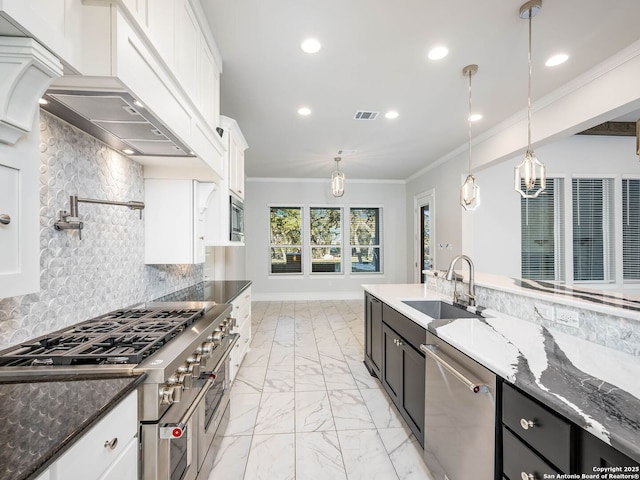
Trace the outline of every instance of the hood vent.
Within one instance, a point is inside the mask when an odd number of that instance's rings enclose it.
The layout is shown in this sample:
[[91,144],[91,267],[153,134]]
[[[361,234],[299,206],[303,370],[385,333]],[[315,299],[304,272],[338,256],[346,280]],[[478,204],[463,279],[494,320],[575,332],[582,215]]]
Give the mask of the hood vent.
[[366,111],[357,111],[355,115],[354,116],[354,120],[375,120],[380,112]]
[[133,96],[126,92],[80,91],[49,89],[44,97],[49,103],[40,106],[45,110],[102,141],[113,148],[127,155],[140,156],[194,156],[186,146],[136,100]]

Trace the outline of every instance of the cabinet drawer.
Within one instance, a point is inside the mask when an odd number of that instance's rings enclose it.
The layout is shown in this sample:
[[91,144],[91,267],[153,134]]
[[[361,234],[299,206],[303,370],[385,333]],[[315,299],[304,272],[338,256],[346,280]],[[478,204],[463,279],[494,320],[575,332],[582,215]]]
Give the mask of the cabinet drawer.
[[[570,472],[571,424],[551,412],[537,402],[527,397],[506,383],[503,386],[502,401],[502,409],[503,423],[507,426],[523,440],[558,468],[565,472]],[[533,422],[533,426],[524,429],[522,423]]]
[[528,478],[546,479],[545,474],[557,474],[558,472],[532,451],[507,429],[503,427],[503,474],[508,478],[512,480],[518,480],[528,477],[525,475],[534,475]]
[[383,303],[382,310],[382,318],[383,322],[393,329],[413,346],[418,351],[420,351],[420,344],[424,343],[426,333],[425,329],[403,315],[399,313],[387,305]]
[[249,305],[250,307],[251,299],[251,287],[249,287],[243,291],[231,302],[233,306],[233,313],[238,312],[246,306]]
[[[130,447],[130,443],[137,433],[137,392],[133,392],[95,425],[67,452],[55,463],[59,479],[87,479],[100,477],[109,467],[117,459]],[[117,442],[112,449],[104,443],[112,441],[117,438]],[[136,461],[128,467],[137,471]]]

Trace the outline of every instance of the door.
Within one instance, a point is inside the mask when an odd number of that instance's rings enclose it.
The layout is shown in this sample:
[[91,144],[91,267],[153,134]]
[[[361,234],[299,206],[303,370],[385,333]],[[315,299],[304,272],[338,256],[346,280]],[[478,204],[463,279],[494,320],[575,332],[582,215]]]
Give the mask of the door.
[[421,272],[434,268],[435,259],[434,255],[436,250],[433,247],[435,236],[434,228],[435,224],[435,203],[434,199],[435,195],[434,190],[429,191],[414,197],[414,211],[416,216],[414,224],[415,228],[415,243],[414,282],[424,283],[425,275]]

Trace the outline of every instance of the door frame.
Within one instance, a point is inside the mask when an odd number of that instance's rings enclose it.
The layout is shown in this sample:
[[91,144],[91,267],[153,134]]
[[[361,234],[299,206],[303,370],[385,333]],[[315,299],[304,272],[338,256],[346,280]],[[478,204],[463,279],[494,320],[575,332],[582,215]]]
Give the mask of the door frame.
[[435,265],[436,260],[435,237],[435,187],[414,196],[414,206],[413,210],[414,214],[414,246],[413,277],[414,283],[421,283],[422,271],[421,244],[422,237],[421,226],[421,209],[425,206],[429,205],[430,219],[430,247],[431,265]]

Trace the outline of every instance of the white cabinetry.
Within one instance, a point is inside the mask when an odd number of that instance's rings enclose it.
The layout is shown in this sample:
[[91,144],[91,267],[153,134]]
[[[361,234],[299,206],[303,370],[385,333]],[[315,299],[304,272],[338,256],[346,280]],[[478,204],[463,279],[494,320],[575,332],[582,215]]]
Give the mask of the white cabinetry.
[[240,337],[231,354],[230,379],[233,381],[244,358],[249,349],[251,338],[251,287],[249,287],[232,301],[232,312],[231,316],[236,319],[236,325],[233,331],[235,333],[239,333]]
[[204,237],[206,212],[211,194],[215,189],[215,184],[207,182],[200,182],[192,180],[156,179],[145,179],[145,264],[192,264],[203,263],[205,258],[205,246]]
[[38,125],[39,115],[35,115],[35,119],[32,132],[24,136],[13,146],[0,144],[0,299],[39,291],[39,256],[40,251],[39,240],[39,156],[38,152],[39,138],[39,130]]
[[73,446],[49,468],[50,480],[83,480],[88,479],[111,480],[134,480],[138,479],[137,450],[138,452],[137,391],[130,394],[94,426]]
[[207,213],[207,229],[205,233],[205,239],[206,245],[215,246],[243,245],[245,243],[230,240],[230,196],[233,195],[244,200],[244,151],[249,147],[236,121],[221,114],[220,120],[223,131],[222,140],[224,145],[227,149],[226,154],[223,158],[223,169],[224,173],[213,199],[211,208]]

